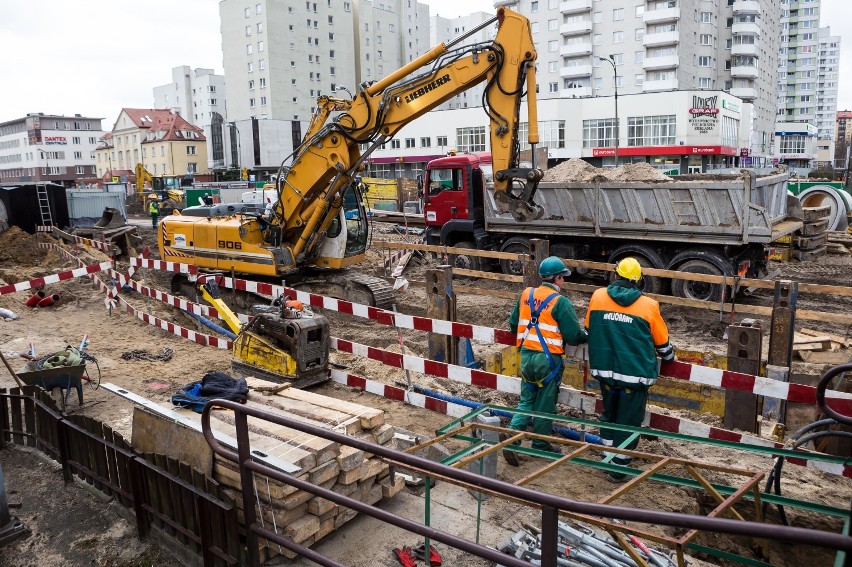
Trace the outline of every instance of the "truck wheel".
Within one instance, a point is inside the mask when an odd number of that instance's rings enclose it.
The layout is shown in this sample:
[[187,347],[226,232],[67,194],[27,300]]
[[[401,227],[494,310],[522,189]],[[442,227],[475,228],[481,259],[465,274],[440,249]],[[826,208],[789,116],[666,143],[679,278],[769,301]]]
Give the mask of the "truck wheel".
[[[463,254],[449,254],[449,264],[454,268],[473,270],[481,270],[482,268],[481,258],[475,256]],[[463,248],[476,250],[476,246],[471,242],[463,241],[451,245],[455,248]]]
[[[529,254],[530,249],[528,239],[516,237],[507,240],[501,248],[501,252],[506,252],[520,254]],[[523,274],[524,263],[520,260],[512,260],[502,259],[499,261],[501,270],[504,274],[522,276]]]
[[[714,283],[684,280],[678,279],[672,279],[672,291],[673,295],[690,299],[710,301],[720,301],[722,292],[722,286]],[[719,276],[723,275],[722,270],[708,261],[696,259],[692,259],[685,262],[677,268],[678,271]]]

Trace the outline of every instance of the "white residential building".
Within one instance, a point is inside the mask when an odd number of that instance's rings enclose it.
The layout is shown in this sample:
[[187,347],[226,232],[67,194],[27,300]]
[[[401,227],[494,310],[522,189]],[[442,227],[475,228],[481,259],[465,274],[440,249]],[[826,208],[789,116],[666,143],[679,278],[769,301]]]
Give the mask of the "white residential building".
[[[777,157],[794,167],[807,169],[816,165],[818,148],[823,157],[823,161],[829,161],[833,151],[834,128],[837,105],[840,36],[831,36],[829,28],[820,27],[821,0],[782,0],[781,39],[779,51],[778,86],[778,110],[776,136],[813,136],[822,141],[817,144],[810,141],[805,142],[797,139],[777,144],[779,148],[802,149],[802,153],[781,150]],[[815,128],[793,127],[792,123],[809,124]]]
[[[226,78],[227,122],[235,125],[224,129],[225,143],[232,156],[239,154],[238,162],[251,170],[274,171],[292,148],[292,139],[301,137],[321,95],[350,96],[341,91],[341,87],[354,94],[357,85],[382,78],[429,50],[429,6],[412,0],[385,0],[378,2],[351,0],[324,0],[288,3],[260,0],[248,3],[240,0],[221,0],[219,4],[222,37],[223,63]],[[259,127],[257,121],[270,120],[276,133],[272,135],[268,126]],[[278,147],[277,140],[286,140],[287,144]],[[265,156],[276,156],[270,162]]]
[[98,141],[104,133],[102,129],[102,118],[85,117],[77,113],[72,117],[60,115],[46,115],[42,113],[31,113],[26,116],[0,123],[0,183],[19,182],[51,182],[71,187],[86,183],[92,183],[96,181],[95,152]]
[[619,95],[687,90],[725,91],[753,105],[749,135],[743,154],[759,160],[769,159],[776,112],[776,74],[779,36],[780,0],[498,0],[494,5],[511,7],[531,19],[538,56],[539,100],[613,95],[617,86]]
[[226,152],[223,144],[222,125],[227,119],[225,108],[225,77],[214,73],[212,69],[198,68],[193,70],[188,66],[180,66],[172,69],[172,83],[153,88],[154,104],[153,108],[168,109],[182,117],[190,123],[203,129],[207,142],[208,169],[214,170],[226,168],[231,162],[226,159]]
[[[651,94],[641,93],[619,96],[619,118],[624,127],[619,128],[619,156],[621,162],[646,162],[659,169],[684,173],[703,172],[718,168],[734,166],[750,138],[754,106],[726,92],[715,90],[679,90]],[[489,151],[488,118],[481,107],[431,112],[428,119],[418,120],[404,127],[391,142],[371,155],[367,165],[369,175],[377,177],[414,177],[429,160],[445,155],[449,149],[465,152]],[[597,166],[614,166],[615,147],[614,96],[566,98],[556,97],[537,101],[541,147],[547,147],[549,164],[575,157],[582,158]],[[520,124],[521,150],[526,149],[527,123]],[[526,103],[521,108],[522,121],[526,115]]]
[[[495,14],[483,12],[477,12],[456,18],[445,18],[438,15],[431,16],[430,29],[430,45],[434,46],[443,42],[446,43],[467,33],[494,18]],[[470,89],[455,96],[439,107],[444,110],[482,106],[482,97],[485,82],[474,88]],[[492,41],[496,34],[496,24],[484,28],[468,37],[459,47],[469,46],[479,43],[484,43]]]

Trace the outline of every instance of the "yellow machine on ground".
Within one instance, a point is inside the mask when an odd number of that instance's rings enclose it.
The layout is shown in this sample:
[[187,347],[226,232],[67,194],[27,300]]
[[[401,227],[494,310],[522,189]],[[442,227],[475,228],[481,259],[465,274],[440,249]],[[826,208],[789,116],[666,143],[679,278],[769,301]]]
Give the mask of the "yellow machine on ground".
[[[282,164],[292,157],[290,165],[281,167],[275,182],[278,201],[269,213],[208,218],[175,215],[164,218],[158,235],[161,260],[196,264],[201,267],[287,280],[287,285],[360,303],[389,307],[394,294],[385,280],[354,273],[331,272],[352,266],[364,257],[368,239],[368,224],[356,177],[363,169],[364,160],[377,148],[387,143],[401,128],[457,94],[486,81],[483,103],[490,120],[490,142],[494,172],[494,197],[499,207],[523,221],[537,218],[542,210],[531,202],[542,175],[541,169],[520,167],[518,130],[521,101],[526,94],[528,110],[528,142],[534,146],[538,141],[535,89],[535,49],[528,19],[502,7],[494,18],[448,43],[443,43],[378,82],[363,84],[352,99],[321,96],[303,141]],[[497,23],[498,29],[495,40],[461,47],[464,39]]]
[[252,307],[252,320],[244,325],[223,300],[215,279],[203,276],[198,279],[197,288],[203,299],[215,307],[226,324],[237,336],[233,343],[231,366],[235,373],[246,376],[254,376],[277,382],[289,382],[300,388],[328,380],[329,326],[327,318],[310,312],[298,301],[279,299],[277,305]]
[[[185,193],[181,187],[182,176],[169,175],[163,176],[153,176],[142,163],[137,163],[135,170],[137,194],[140,202],[149,203],[151,193],[160,200],[160,214],[163,216],[171,214],[173,210],[183,209],[185,205]],[[150,188],[146,189],[146,183],[150,184]]]

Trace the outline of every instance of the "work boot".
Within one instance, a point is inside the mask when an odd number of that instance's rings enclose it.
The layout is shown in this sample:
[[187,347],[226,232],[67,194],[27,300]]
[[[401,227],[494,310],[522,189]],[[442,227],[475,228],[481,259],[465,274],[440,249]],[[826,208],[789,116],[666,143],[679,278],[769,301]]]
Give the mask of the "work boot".
[[534,449],[558,454],[562,455],[562,449],[560,445],[549,444],[545,447],[537,447],[533,446]]
[[[502,451],[503,458],[510,466],[518,467],[520,464],[517,454],[513,451],[508,450],[504,448]],[[500,442],[506,441],[510,437],[505,433],[500,433],[499,438]]]
[[610,482],[618,484],[627,482],[629,480],[628,475],[622,473],[608,472],[605,478]]

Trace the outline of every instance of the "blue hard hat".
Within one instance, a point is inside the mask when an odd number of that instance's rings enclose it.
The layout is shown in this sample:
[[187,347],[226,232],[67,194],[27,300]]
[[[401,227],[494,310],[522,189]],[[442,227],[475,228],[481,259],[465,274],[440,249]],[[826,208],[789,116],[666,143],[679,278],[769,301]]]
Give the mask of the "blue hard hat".
[[567,268],[559,257],[555,256],[550,256],[541,262],[539,269],[539,275],[542,277],[551,277],[559,275],[567,276],[571,274],[571,270]]

